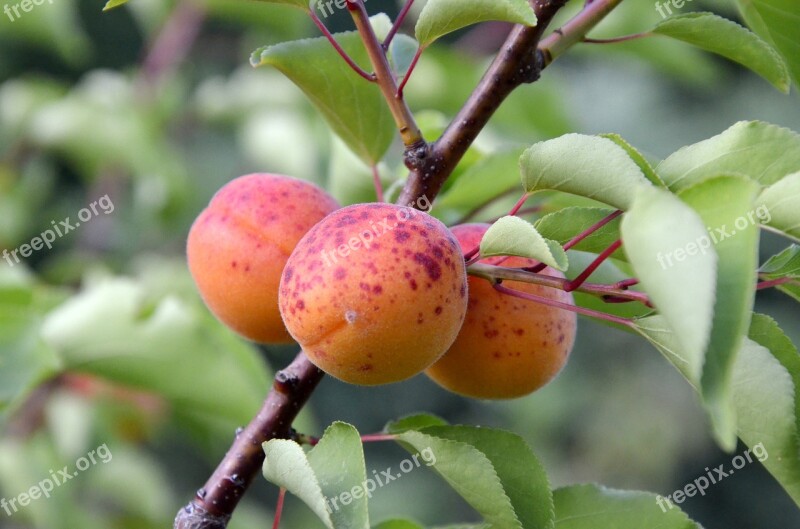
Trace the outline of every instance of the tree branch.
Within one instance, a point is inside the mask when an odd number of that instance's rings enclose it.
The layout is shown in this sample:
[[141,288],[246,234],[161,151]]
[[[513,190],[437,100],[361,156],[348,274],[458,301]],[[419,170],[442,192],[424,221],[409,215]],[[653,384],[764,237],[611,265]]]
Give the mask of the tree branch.
[[310,362],[302,351],[289,366],[276,374],[273,386],[258,414],[244,430],[237,432],[235,441],[213,474],[188,505],[179,511],[174,523],[174,529],[224,529],[239,501],[254,478],[260,471],[265,457],[261,443],[274,438],[290,438],[293,433],[291,426],[297,415],[325,374]]

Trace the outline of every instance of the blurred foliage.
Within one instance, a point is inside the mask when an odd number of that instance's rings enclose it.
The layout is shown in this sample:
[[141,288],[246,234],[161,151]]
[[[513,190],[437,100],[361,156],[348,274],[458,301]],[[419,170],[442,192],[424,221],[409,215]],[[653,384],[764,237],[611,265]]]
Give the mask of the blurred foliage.
[[[0,497],[12,498],[104,443],[114,456],[10,517],[0,512],[0,526],[12,529],[167,528],[176,510],[205,479],[234,434],[256,411],[267,389],[270,372],[289,362],[293,348],[258,348],[231,334],[206,311],[192,285],[184,262],[183,245],[190,223],[217,188],[237,175],[260,170],[289,174],[324,184],[344,204],[374,199],[370,171],[329,128],[295,86],[274,69],[252,69],[247,59],[255,48],[318,34],[302,11],[289,7],[237,0],[134,1],[104,14],[96,2],[61,0],[45,3],[16,20],[0,19],[0,249],[13,250],[107,194],[114,206],[13,267],[0,263]],[[666,494],[730,458],[713,446],[701,408],[684,380],[643,340],[584,320],[571,362],[556,382],[530,397],[512,402],[471,402],[442,391],[422,377],[389,387],[360,388],[325,379],[297,427],[315,435],[334,420],[348,421],[364,432],[381,430],[387,419],[424,409],[458,423],[496,426],[516,431],[532,445],[556,485],[587,481]],[[540,82],[516,90],[472,148],[445,189],[435,213],[451,223],[474,210],[488,193],[499,194],[517,184],[516,159],[523,146],[569,132],[615,132],[635,143],[648,159],[658,161],[679,147],[716,134],[738,120],[760,119],[800,130],[800,109],[796,95],[783,96],[754,74],[685,45],[660,38],[608,46],[581,46],[546,70]],[[429,139],[434,139],[467,98],[503,38],[504,25],[486,24],[444,37],[427,50],[405,92]],[[800,525],[798,509],[763,468],[756,464],[680,506],[708,529],[783,529]],[[477,517],[470,507],[424,470],[376,493],[370,510],[374,520],[404,515],[432,524]],[[652,2],[627,2],[596,30],[596,37],[612,37],[646,30],[661,19]],[[276,491],[260,482],[233,519],[232,529],[268,526]],[[759,292],[757,308],[774,316],[796,344],[800,338],[796,309],[778,292]],[[170,56],[180,46],[158,39],[176,12],[195,19],[199,33],[186,56]],[[387,187],[396,191],[405,175],[397,140],[379,169]],[[366,448],[367,469],[393,467],[405,456],[398,447]],[[310,511],[295,499],[287,501],[284,527],[319,527]],[[737,12],[727,1],[695,0],[686,10],[712,9],[736,20]],[[477,213],[478,220],[504,214],[516,198],[509,195]],[[399,6],[388,0],[369,0],[369,12],[396,15]],[[336,12],[324,21],[334,30],[350,29],[348,13]],[[784,247],[767,235],[761,261]],[[583,5],[573,0],[559,22]],[[595,206],[575,199],[569,206]]]

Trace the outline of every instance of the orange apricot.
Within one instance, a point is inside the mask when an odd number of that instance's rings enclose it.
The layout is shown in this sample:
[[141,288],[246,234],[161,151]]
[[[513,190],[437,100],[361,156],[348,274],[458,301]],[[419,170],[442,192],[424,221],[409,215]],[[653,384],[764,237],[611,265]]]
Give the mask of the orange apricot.
[[232,180],[219,190],[193,224],[188,237],[187,250],[189,268],[204,301],[217,318],[244,337],[261,343],[288,343],[292,341],[281,319],[277,301],[280,278],[286,262],[297,243],[308,230],[328,214],[339,207],[335,200],[314,184],[290,177],[271,174],[250,174]]
[[[575,313],[499,293],[484,278],[470,277],[469,282],[469,298],[467,315],[458,337],[445,355],[425,372],[439,385],[453,392],[469,397],[487,399],[508,399],[526,395],[542,387],[556,376],[565,364],[574,343],[577,322]],[[563,291],[533,284],[504,280],[504,286],[564,303],[573,304],[572,294]],[[489,224],[465,224],[451,228],[465,253],[478,245]],[[501,262],[504,267],[527,267],[537,264],[533,260],[515,257],[482,260],[490,265]],[[560,272],[547,268],[541,273],[564,278]]]
[[313,363],[332,376],[352,384],[375,385],[400,381],[416,375],[435,362],[453,342],[463,321],[467,306],[467,284],[464,260],[456,239],[440,221],[423,212],[406,207],[378,203],[353,205],[334,212],[310,230],[297,246],[286,266],[280,286],[279,303],[286,327]]

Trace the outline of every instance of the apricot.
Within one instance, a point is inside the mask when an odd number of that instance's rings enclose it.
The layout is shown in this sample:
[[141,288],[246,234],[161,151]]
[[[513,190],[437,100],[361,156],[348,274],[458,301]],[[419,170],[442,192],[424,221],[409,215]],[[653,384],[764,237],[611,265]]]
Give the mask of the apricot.
[[345,382],[363,385],[375,385],[400,381],[416,375],[435,362],[454,341],[463,321],[467,306],[467,282],[463,256],[456,240],[444,224],[426,213],[406,207],[378,203],[353,205],[334,212],[310,230],[297,246],[286,265],[280,287],[279,304],[287,329],[304,350],[310,361],[329,374]]
[[334,199],[316,185],[290,177],[272,174],[250,174],[232,180],[219,190],[191,227],[187,243],[188,266],[204,301],[217,318],[241,335],[253,341],[265,343],[288,343],[292,340],[282,321],[277,303],[280,278],[286,262],[298,242],[309,229],[339,206]]
[[[465,322],[457,338],[446,354],[425,373],[439,385],[453,392],[469,397],[487,399],[507,399],[527,395],[543,386],[555,377],[565,364],[574,343],[577,322],[575,313],[499,293],[484,278],[470,277],[468,307]],[[563,291],[538,285],[504,280],[504,286],[564,303],[573,304],[572,294]],[[465,253],[477,246],[490,225],[484,224],[466,224],[453,227],[453,231]],[[498,264],[502,259],[502,267],[526,267],[535,265],[535,261],[519,257],[501,258],[494,257],[481,261],[490,264]],[[560,272],[548,268],[543,273],[564,278]]]

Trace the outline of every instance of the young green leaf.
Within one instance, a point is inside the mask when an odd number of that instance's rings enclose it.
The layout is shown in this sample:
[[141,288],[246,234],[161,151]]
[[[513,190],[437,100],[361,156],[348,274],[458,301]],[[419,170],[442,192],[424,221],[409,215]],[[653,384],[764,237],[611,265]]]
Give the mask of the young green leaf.
[[[538,219],[533,225],[542,236],[555,241],[562,245],[589,228],[601,221],[615,211],[613,209],[577,207],[567,207]],[[587,237],[577,244],[573,249],[587,252],[600,253],[621,237],[619,230],[621,218],[617,217],[604,226]],[[624,252],[615,252],[614,257],[624,259]]]
[[780,51],[788,63],[796,83],[800,83],[800,42],[797,38],[797,29],[800,25],[800,4],[794,0],[734,0],[747,24],[757,33],[770,42]]
[[[256,50],[251,57],[252,66],[273,66],[284,74],[300,88],[320,112],[337,135],[369,166],[379,162],[388,149],[395,135],[395,126],[390,112],[376,84],[368,82],[353,71],[342,59],[324,37],[287,42]],[[362,67],[368,67],[369,62],[366,51],[357,32],[336,33],[335,37],[344,50]],[[377,15],[371,19],[377,33],[383,35],[387,33],[391,23],[386,15]]]
[[327,428],[323,436],[317,444],[308,454],[308,461],[313,470],[326,501],[326,507],[330,513],[330,518],[335,529],[369,529],[368,506],[368,499],[371,495],[371,490],[366,489],[366,469],[360,433],[351,425],[341,422],[336,422]]
[[488,457],[476,448],[466,443],[438,437],[422,431],[407,431],[398,436],[399,441],[408,445],[409,451],[421,452],[428,449],[435,457],[433,467],[472,507],[476,509],[491,526],[507,529],[527,529],[522,526],[506,493],[497,472]]
[[324,524],[327,529],[334,529],[326,500],[314,471],[302,447],[292,440],[273,439],[263,444],[263,448],[266,457],[263,466],[263,475],[268,481],[286,489],[287,491],[301,499]]
[[103,9],[103,11],[108,11],[115,8],[119,7],[127,3],[130,0],[108,0]]
[[556,515],[555,529],[651,529],[702,529],[699,525],[693,522],[678,507],[668,505],[665,499],[658,501],[660,496],[646,492],[613,490],[597,485],[577,485],[555,489],[554,496]]
[[618,134],[610,133],[605,133],[598,136],[608,139],[612,141],[625,150],[628,155],[639,167],[646,178],[653,184],[659,187],[666,187],[664,183],[656,173],[649,161],[634,147]]
[[443,426],[426,428],[423,433],[441,438],[468,444],[481,451],[491,462],[512,505],[516,514],[524,529],[543,529],[552,527],[554,515],[552,495],[548,478],[544,469],[528,445],[520,436],[506,431],[468,426]]
[[656,169],[658,173],[672,191],[678,191],[708,178],[724,174],[741,174],[765,186],[772,185],[791,173],[797,172],[800,167],[800,135],[788,129],[762,122],[753,121],[737,123],[721,134],[693,145],[682,148],[663,161]]
[[266,479],[300,498],[320,519],[328,529],[369,529],[367,498],[371,492],[366,491],[366,472],[362,445],[359,433],[352,425],[335,421],[326,431],[316,446],[307,453],[294,441],[275,439],[263,444],[266,457],[263,466],[263,473]]
[[771,317],[754,313],[749,331],[750,340],[746,342],[739,354],[734,371],[734,396],[740,437],[751,449],[761,444],[764,454],[753,451],[762,463],[784,488],[796,503],[800,505],[800,408],[800,357],[796,348]]
[[621,226],[625,252],[643,286],[660,313],[674,331],[687,354],[681,367],[691,381],[699,381],[704,361],[704,354],[711,334],[715,296],[717,258],[702,219],[692,208],[667,191],[652,187],[640,191],[630,211],[624,215]]
[[525,220],[512,216],[505,216],[494,223],[486,232],[481,240],[480,253],[482,257],[501,256],[514,256],[525,257],[539,261],[558,270],[565,271],[568,267],[568,260],[566,254],[561,245],[554,241],[543,238],[533,226]]
[[759,269],[759,274],[763,276],[767,279],[774,279],[786,277],[796,278],[800,278],[800,246],[793,244],[781,252],[769,258]]
[[688,13],[672,16],[658,23],[654,29],[653,33],[673,38],[693,45],[710,52],[718,54],[744,66],[761,76],[782,92],[788,93],[791,86],[791,80],[786,63],[770,44],[763,40],[759,36],[736,23],[711,13]]
[[800,241],[800,200],[800,171],[787,176],[765,189],[758,198],[756,202],[756,213],[762,213],[759,218],[765,224],[773,227],[796,240]]
[[422,47],[427,47],[437,39],[447,34],[467,26],[487,21],[502,21],[531,26],[535,26],[537,22],[535,13],[528,0],[474,0],[467,2],[460,0],[429,0],[420,14],[415,31],[416,37]]
[[419,45],[415,39],[407,35],[401,34],[396,34],[389,47],[389,56],[395,72],[398,78],[402,78],[408,70],[418,49]]
[[753,214],[753,203],[759,188],[757,184],[742,177],[720,177],[707,180],[682,192],[679,197],[697,211],[708,228],[718,257],[716,281],[716,296],[711,337],[706,351],[701,382],[701,393],[711,416],[717,438],[723,448],[733,451],[736,443],[736,427],[731,385],[734,362],[749,327],[755,293],[753,288],[757,278],[759,231],[756,219],[747,217]]
[[624,149],[611,140],[606,138],[576,134],[568,134],[558,138],[535,144],[525,151],[520,160],[523,185],[526,191],[531,193],[544,190],[556,190],[594,199],[626,211],[630,206],[637,189],[653,185],[644,175],[642,170]]

